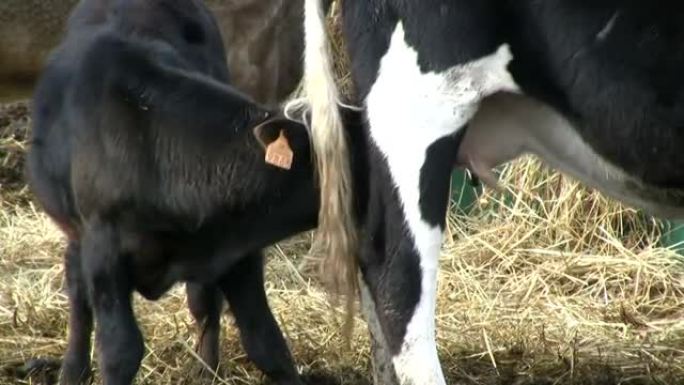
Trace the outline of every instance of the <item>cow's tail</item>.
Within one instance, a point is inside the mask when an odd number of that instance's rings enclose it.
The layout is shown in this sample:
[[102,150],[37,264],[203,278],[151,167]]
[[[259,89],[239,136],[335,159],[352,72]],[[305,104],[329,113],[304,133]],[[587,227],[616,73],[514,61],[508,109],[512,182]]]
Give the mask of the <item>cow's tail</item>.
[[330,0],[305,0],[305,66],[303,91],[306,105],[310,113],[310,131],[314,157],[320,189],[320,208],[314,250],[322,256],[320,268],[324,278],[337,292],[347,295],[347,331],[350,331],[353,309],[353,302],[358,292],[357,273],[357,235],[353,214],[353,189],[349,151],[344,128],[339,109],[340,98],[331,61],[332,54],[327,36],[325,8],[322,2]]

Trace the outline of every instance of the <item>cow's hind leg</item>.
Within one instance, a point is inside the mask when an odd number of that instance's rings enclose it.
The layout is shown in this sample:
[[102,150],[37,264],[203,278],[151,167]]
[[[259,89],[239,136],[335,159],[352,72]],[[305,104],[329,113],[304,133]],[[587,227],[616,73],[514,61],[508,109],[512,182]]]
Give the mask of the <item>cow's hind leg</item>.
[[[363,273],[362,298],[364,311],[373,339],[374,379],[376,384],[445,384],[437,355],[435,339],[434,317],[436,298],[438,260],[444,227],[451,169],[457,137],[450,134],[417,148],[405,149],[405,156],[416,163],[399,161],[388,156],[384,167],[384,155],[376,153],[373,168],[375,176],[367,225],[368,238],[362,244],[360,266]],[[383,167],[396,172],[387,172]]]
[[60,381],[62,385],[73,385],[86,383],[90,375],[90,352],[93,321],[92,311],[88,302],[86,286],[83,278],[81,264],[80,245],[78,241],[70,241],[65,254],[65,272],[68,290],[69,306],[69,319],[68,342],[61,370],[61,377]]
[[280,385],[298,385],[302,383],[296,370],[292,357],[285,340],[270,310],[264,288],[263,265],[263,257],[261,252],[254,252],[247,255],[232,267],[230,271],[222,280],[222,286],[239,329],[242,343],[250,360],[273,381]]
[[[223,297],[217,286],[187,282],[186,287],[188,305],[189,309],[197,324],[198,332],[197,351],[200,357],[211,369],[216,370],[218,366],[218,357],[220,330],[220,316],[222,307]],[[204,370],[201,374],[205,374]]]
[[450,176],[458,147],[458,133],[474,115],[482,99],[493,92],[517,89],[506,68],[512,56],[505,44],[492,52],[482,53],[481,58],[436,71],[421,67],[417,51],[406,42],[401,22],[395,29],[387,52],[381,61],[379,72],[366,100],[371,142],[371,195],[360,261],[360,265],[367,291],[364,297],[366,312],[376,313],[368,321],[376,321],[374,337],[376,347],[375,362],[376,380],[386,384],[439,385],[445,382],[437,354],[434,319],[437,290],[437,269],[447,206]]
[[87,230],[82,241],[82,260],[84,280],[88,289],[88,296],[93,309],[96,321],[95,331],[99,354],[99,363],[104,385],[131,385],[140,365],[144,349],[142,336],[134,317],[131,300],[133,285],[127,257],[120,249],[120,233],[110,224],[96,221],[86,226]]

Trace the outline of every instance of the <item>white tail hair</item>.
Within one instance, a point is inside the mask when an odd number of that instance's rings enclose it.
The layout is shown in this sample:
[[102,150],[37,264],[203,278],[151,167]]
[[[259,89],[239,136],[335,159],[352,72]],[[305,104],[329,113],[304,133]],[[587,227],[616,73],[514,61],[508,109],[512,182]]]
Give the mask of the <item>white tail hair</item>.
[[323,0],[305,0],[305,17],[304,100],[294,100],[286,106],[286,112],[298,107],[308,109],[311,114],[310,131],[313,153],[320,189],[320,208],[314,248],[323,258],[320,265],[324,280],[333,284],[336,291],[347,295],[347,314],[346,333],[350,332],[354,300],[358,290],[357,273],[357,235],[353,213],[353,188],[349,153],[344,126],[339,109],[340,101],[331,60],[332,54],[329,45],[326,26],[326,17],[323,7]]

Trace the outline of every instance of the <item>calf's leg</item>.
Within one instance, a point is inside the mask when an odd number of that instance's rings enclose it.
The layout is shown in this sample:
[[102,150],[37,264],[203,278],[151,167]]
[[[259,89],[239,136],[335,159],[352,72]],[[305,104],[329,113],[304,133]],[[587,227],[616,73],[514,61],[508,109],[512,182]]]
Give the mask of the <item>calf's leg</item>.
[[121,252],[119,234],[111,224],[96,221],[86,225],[86,232],[82,242],[82,255],[83,274],[96,321],[95,331],[99,354],[99,363],[104,385],[131,385],[141,361],[144,348],[142,336],[135,320],[131,302],[131,295],[133,287],[126,256]]
[[227,299],[239,329],[242,344],[250,360],[273,381],[280,385],[298,385],[302,384],[285,340],[270,310],[264,288],[263,265],[263,257],[261,252],[254,252],[247,255],[232,267],[230,271],[221,281],[222,288]]
[[220,327],[220,316],[223,298],[219,289],[212,285],[207,285],[188,282],[186,286],[188,305],[189,309],[195,320],[198,328],[198,333],[197,352],[202,359],[211,369],[216,370],[218,366],[218,358]]
[[69,306],[69,318],[68,343],[62,366],[60,384],[65,385],[74,385],[86,383],[90,375],[90,343],[93,325],[92,311],[88,302],[86,286],[82,276],[80,246],[79,241],[70,241],[67,247],[65,255],[65,272],[68,290]]

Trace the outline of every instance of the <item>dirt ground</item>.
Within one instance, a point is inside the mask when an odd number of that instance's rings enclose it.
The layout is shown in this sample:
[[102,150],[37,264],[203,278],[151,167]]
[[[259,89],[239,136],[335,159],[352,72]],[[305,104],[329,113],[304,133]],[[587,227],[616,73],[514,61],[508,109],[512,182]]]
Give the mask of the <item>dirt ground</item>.
[[17,194],[23,194],[24,199],[19,202],[24,204],[28,203],[28,196],[24,178],[24,155],[26,148],[28,137],[30,120],[28,102],[17,102],[9,104],[0,104],[0,188],[1,196],[5,202],[8,198],[7,195],[11,194],[18,198]]
[[[437,323],[439,352],[449,384],[507,385],[576,384],[599,385],[684,383],[684,270],[681,256],[660,246],[660,223],[544,168],[532,159],[523,159],[502,170],[501,177],[510,197],[504,205],[498,195],[486,193],[471,216],[460,214],[452,206],[441,262]],[[0,104],[0,384],[53,384],[65,344],[67,316],[61,261],[64,245],[61,235],[31,198],[23,177],[23,162],[30,121],[27,103]],[[267,290],[270,302],[302,372],[310,384],[370,384],[369,354],[365,323],[358,316],[350,350],[345,349],[338,323],[315,277],[301,267],[312,238],[307,232],[268,249]],[[179,284],[159,302],[148,302],[134,295],[136,312],[146,340],[146,354],[137,378],[137,384],[262,384],[265,378],[245,359],[228,309],[222,318],[221,365],[217,378],[210,382],[193,375],[201,365],[194,353],[194,327],[186,307],[183,287]]]

